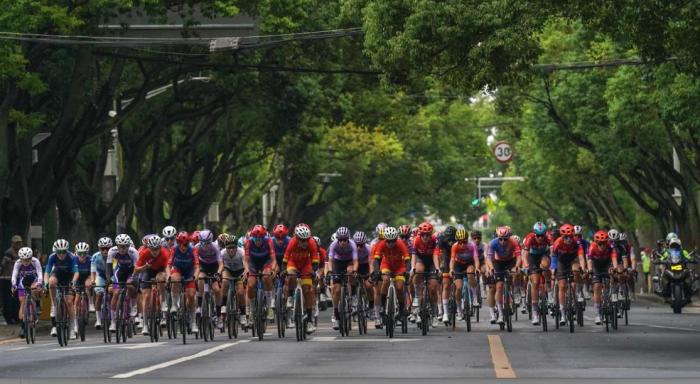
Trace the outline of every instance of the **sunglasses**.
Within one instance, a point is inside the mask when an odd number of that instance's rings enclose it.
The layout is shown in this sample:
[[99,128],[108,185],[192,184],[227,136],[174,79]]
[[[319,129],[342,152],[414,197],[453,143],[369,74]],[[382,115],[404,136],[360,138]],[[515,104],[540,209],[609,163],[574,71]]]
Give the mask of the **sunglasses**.
[[253,237],[252,240],[256,242],[260,242],[264,240],[264,238],[262,237]]
[[162,248],[160,247],[149,247],[150,250],[154,251],[158,251]]
[[86,256],[89,254],[86,252],[77,252],[78,256]]
[[337,241],[342,242],[349,242],[349,239],[340,239]]
[[117,245],[118,249],[126,249],[130,246],[126,245],[118,245],[118,247]]
[[59,250],[55,252],[58,254],[65,254],[68,252],[64,250]]
[[499,238],[499,240],[498,238],[499,242],[504,242],[508,240],[510,238]]
[[299,238],[298,241],[302,243],[305,243],[309,241],[309,239],[305,239]]
[[110,248],[106,247],[102,248],[100,248],[101,253],[102,252],[106,252],[109,251]]
[[387,240],[387,244],[395,244],[396,242],[395,238],[394,240]]
[[166,237],[165,240],[168,241],[174,241],[175,239],[175,237]]

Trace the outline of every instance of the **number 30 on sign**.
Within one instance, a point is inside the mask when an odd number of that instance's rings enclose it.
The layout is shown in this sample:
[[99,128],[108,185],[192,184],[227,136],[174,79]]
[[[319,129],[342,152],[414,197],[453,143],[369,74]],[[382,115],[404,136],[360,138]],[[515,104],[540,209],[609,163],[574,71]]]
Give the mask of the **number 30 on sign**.
[[513,156],[513,152],[510,144],[504,141],[500,141],[495,144],[493,148],[493,153],[496,158],[496,160],[502,163],[507,163],[511,161]]

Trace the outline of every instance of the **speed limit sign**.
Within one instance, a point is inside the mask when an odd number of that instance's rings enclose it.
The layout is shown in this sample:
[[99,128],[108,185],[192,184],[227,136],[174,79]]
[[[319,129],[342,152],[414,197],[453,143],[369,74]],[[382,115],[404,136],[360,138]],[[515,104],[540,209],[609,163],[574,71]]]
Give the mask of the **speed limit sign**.
[[496,158],[496,160],[502,163],[507,163],[511,161],[513,156],[513,152],[509,143],[504,141],[498,141],[493,148],[493,153]]

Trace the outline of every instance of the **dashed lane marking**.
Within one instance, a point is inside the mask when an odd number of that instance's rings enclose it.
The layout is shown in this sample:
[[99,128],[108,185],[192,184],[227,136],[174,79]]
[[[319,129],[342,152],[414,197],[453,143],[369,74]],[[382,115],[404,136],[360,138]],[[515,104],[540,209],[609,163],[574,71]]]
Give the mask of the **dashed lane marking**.
[[134,376],[141,375],[157,370],[165,368],[185,362],[204,357],[227,348],[251,341],[249,340],[243,340],[235,342],[222,344],[199,352],[193,355],[183,357],[158,364],[143,368],[120,374],[112,376],[111,378],[130,378]]
[[516,378],[516,375],[505,352],[500,336],[496,335],[488,335],[489,345],[496,378],[500,379],[505,378]]

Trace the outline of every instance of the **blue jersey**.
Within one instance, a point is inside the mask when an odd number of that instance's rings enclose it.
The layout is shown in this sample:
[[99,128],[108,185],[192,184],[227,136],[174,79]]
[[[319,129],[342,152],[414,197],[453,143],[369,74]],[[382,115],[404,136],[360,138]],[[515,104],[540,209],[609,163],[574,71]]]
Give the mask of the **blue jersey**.
[[101,252],[97,251],[99,252],[95,252],[91,258],[91,266],[90,271],[95,273],[104,279],[106,279],[106,264],[105,257],[102,256]]
[[589,248],[590,246],[590,242],[584,238],[582,236],[578,241],[579,245],[581,245],[583,249],[584,255],[588,255]]
[[178,269],[185,276],[189,277],[194,270],[194,266],[199,263],[197,257],[194,253],[192,246],[188,246],[186,250],[182,252],[181,247],[177,246],[173,248],[170,263],[170,265]]
[[67,252],[63,259],[61,260],[56,253],[53,253],[49,256],[45,271],[49,275],[53,273],[58,274],[72,274],[78,271],[78,266],[76,262],[77,257],[71,252]]
[[90,274],[91,270],[91,258],[87,256],[85,256],[83,261],[80,260],[80,257],[76,256],[75,259],[77,265],[78,271],[81,276],[85,276]]
[[277,240],[273,238],[273,245],[278,264],[281,265],[283,260],[284,254],[289,243],[291,238],[287,236],[283,239],[282,244],[278,244]]

